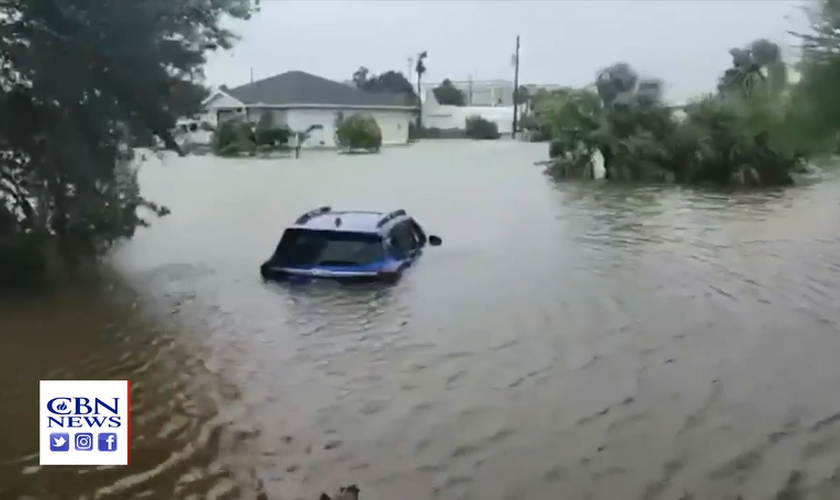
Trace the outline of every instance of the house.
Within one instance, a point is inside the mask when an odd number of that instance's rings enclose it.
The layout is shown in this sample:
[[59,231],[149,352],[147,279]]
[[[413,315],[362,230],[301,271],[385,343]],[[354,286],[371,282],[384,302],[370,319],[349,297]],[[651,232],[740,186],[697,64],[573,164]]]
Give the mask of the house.
[[[506,80],[451,80],[452,85],[464,92],[467,106],[508,106],[512,105],[513,83]],[[424,102],[435,103],[434,89],[442,83],[424,82],[421,85],[421,94]]]
[[321,125],[323,129],[313,131],[302,147],[335,147],[336,126],[339,121],[356,113],[364,112],[373,116],[381,128],[383,144],[406,144],[409,138],[409,125],[419,110],[414,106],[407,106],[403,97],[390,94],[375,94],[363,92],[344,84],[300,71],[291,71],[234,88],[221,87],[204,102],[212,123],[218,123],[233,117],[240,117],[253,122],[258,122],[264,113],[273,113],[275,125],[285,125],[296,131],[303,131],[314,125]]

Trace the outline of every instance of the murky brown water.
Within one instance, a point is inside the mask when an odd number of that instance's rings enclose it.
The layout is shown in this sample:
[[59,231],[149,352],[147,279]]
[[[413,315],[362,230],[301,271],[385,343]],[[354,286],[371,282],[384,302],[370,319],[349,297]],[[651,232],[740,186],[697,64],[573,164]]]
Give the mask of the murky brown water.
[[[197,157],[145,167],[145,189],[174,212],[119,251],[114,263],[137,294],[121,291],[115,307],[88,290],[38,303],[6,303],[0,311],[0,497],[4,499],[253,499],[256,477],[264,482],[271,499],[309,498],[347,482],[359,483],[364,499],[520,499],[677,500],[689,491],[697,499],[773,499],[793,474],[803,494],[777,498],[840,499],[840,210],[840,184],[832,180],[780,193],[724,195],[664,189],[634,189],[573,184],[553,188],[531,163],[545,155],[544,144],[429,142],[367,158],[312,152],[299,160],[233,161]],[[323,203],[352,208],[407,208],[444,241],[397,287],[345,289],[324,285],[292,290],[261,283],[256,272],[285,225],[302,211]],[[38,468],[36,452],[37,380],[41,378],[130,378],[134,392],[132,466],[121,468]]]

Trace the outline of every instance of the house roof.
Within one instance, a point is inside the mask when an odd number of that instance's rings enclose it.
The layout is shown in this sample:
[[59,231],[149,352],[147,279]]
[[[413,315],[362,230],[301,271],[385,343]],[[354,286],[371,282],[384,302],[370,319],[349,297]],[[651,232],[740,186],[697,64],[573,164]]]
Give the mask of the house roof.
[[290,71],[278,75],[234,88],[225,90],[227,94],[246,104],[263,104],[277,106],[291,105],[358,106],[362,107],[383,106],[406,106],[404,97],[392,94],[367,93],[344,84],[300,71]]

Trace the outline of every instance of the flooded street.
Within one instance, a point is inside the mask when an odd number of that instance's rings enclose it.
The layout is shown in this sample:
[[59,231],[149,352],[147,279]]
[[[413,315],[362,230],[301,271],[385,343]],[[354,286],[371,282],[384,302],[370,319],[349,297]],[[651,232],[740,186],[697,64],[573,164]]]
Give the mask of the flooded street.
[[[263,483],[270,500],[316,499],[318,492],[357,482],[364,500],[493,499],[634,500],[839,499],[840,493],[840,185],[834,179],[782,192],[725,194],[676,189],[550,183],[532,162],[546,158],[545,143],[430,141],[369,156],[343,156],[328,152],[305,152],[299,160],[224,160],[205,156],[149,162],[141,173],[145,194],[173,210],[116,252],[113,263],[128,286],[115,288],[116,305],[87,290],[45,301],[0,304],[0,405],[0,499],[103,499],[254,499],[257,482]],[[262,283],[257,270],[287,225],[303,212],[323,204],[352,209],[405,209],[442,240],[396,287],[338,287],[327,284],[291,288]],[[132,384],[132,465],[113,468],[37,467],[37,380],[44,378],[129,378]]]

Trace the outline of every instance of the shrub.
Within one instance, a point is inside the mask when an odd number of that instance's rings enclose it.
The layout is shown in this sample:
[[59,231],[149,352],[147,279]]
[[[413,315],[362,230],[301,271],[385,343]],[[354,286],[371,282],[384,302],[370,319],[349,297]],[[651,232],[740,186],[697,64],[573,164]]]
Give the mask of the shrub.
[[256,134],[256,144],[261,147],[278,148],[283,148],[288,144],[293,132],[287,126],[281,126],[263,130],[257,129]]
[[374,152],[380,149],[382,142],[382,137],[381,130],[376,121],[372,116],[365,114],[359,113],[342,120],[337,126],[336,137],[336,143],[341,147],[348,150],[366,150],[370,152]]
[[498,139],[500,136],[497,124],[491,121],[485,119],[479,116],[473,116],[466,119],[466,136],[473,139],[481,140]]
[[220,123],[213,136],[213,149],[216,154],[222,155],[229,154],[232,146],[237,140],[236,122],[228,120]]
[[214,135],[213,142],[213,149],[216,154],[222,156],[233,156],[246,152],[252,155],[256,153],[256,134],[254,128],[250,123],[238,120],[227,120],[220,124]]
[[262,113],[258,122],[254,130],[254,141],[257,147],[263,151],[268,151],[277,149],[281,149],[287,145],[293,133],[290,128],[284,125],[276,126],[274,120],[274,114],[270,111]]
[[559,157],[565,154],[566,150],[566,145],[564,141],[558,139],[550,140],[549,147],[549,158],[554,159]]
[[531,113],[525,113],[520,120],[520,131],[524,131],[527,132],[526,137],[529,142],[545,142],[551,140],[551,133],[550,128],[544,125]]
[[274,128],[275,122],[274,115],[270,110],[266,111],[264,109],[261,113],[258,121],[256,125],[256,130],[268,130]]

